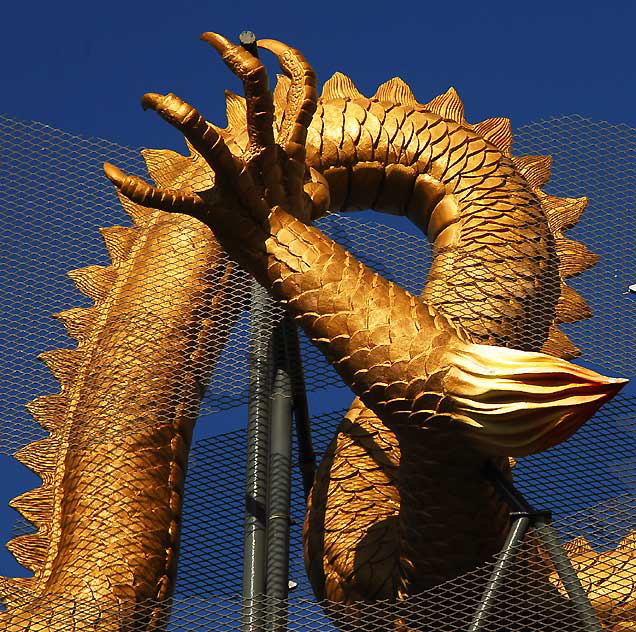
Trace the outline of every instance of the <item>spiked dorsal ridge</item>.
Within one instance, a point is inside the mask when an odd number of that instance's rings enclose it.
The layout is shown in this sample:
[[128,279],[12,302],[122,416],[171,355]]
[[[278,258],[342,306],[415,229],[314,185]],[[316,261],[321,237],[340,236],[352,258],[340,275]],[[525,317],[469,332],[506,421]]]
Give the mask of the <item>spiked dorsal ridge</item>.
[[68,406],[68,402],[65,396],[61,394],[53,394],[38,397],[25,405],[31,414],[36,422],[43,427],[53,433],[62,427]]
[[516,167],[525,178],[532,188],[537,188],[545,184],[550,179],[551,156],[529,156],[516,157],[512,159]]
[[464,109],[463,104],[455,89],[451,87],[443,94],[436,97],[431,101],[422,107],[433,112],[445,119],[460,123],[464,123]]
[[104,300],[108,294],[116,278],[116,269],[111,266],[106,267],[104,266],[91,265],[83,268],[72,270],[67,273],[81,293],[88,297],[98,301]]
[[503,153],[509,156],[512,144],[512,133],[509,119],[504,117],[495,117],[474,125],[475,131],[485,139],[499,149]]
[[326,101],[341,98],[349,98],[354,99],[359,98],[363,98],[363,96],[356,88],[351,79],[347,76],[337,71],[330,79],[325,82],[321,96],[321,100]]
[[81,343],[90,335],[96,319],[96,310],[91,307],[87,308],[73,308],[54,314],[53,317],[63,323],[69,335],[74,339]]
[[113,226],[99,229],[113,264],[118,264],[124,261],[129,254],[135,239],[135,231],[133,228],[121,226]]
[[415,105],[417,102],[409,86],[401,78],[395,77],[380,85],[372,99],[380,101],[385,101],[405,105]]

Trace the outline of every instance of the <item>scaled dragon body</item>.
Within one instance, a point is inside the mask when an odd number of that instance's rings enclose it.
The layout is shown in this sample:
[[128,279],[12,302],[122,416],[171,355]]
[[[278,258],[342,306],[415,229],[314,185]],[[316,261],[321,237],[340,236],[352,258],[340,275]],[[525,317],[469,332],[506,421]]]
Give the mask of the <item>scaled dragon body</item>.
[[[510,156],[510,130],[506,118],[468,125],[454,90],[421,105],[399,78],[385,83],[371,99],[362,96],[347,77],[336,73],[316,99],[313,71],[298,52],[270,39],[260,43],[276,54],[287,77],[280,78],[274,95],[268,92],[266,71],[255,57],[216,34],[204,35],[244,83],[246,99],[228,94],[228,128],[217,129],[176,96],[146,95],[143,102],[184,133],[192,152],[188,158],[167,150],[144,153],[156,188],[107,164],[106,171],[136,221],[136,227],[106,232],[114,267],[77,275],[79,287],[98,300],[91,311],[71,311],[62,316],[80,343],[77,351],[49,356],[52,368],[61,367],[62,394],[36,400],[30,407],[53,437],[24,448],[17,457],[43,477],[44,485],[13,502],[41,531],[11,541],[16,558],[34,571],[34,578],[0,583],[9,610],[0,616],[0,630],[77,629],[160,629],[166,620],[162,605],[172,590],[182,482],[191,427],[205,377],[195,360],[205,356],[211,365],[232,320],[218,317],[228,294],[237,291],[222,249],[282,301],[357,395],[318,473],[305,523],[306,564],[317,595],[343,604],[342,616],[364,618],[358,603],[407,597],[471,569],[499,551],[509,527],[508,508],[481,475],[485,461],[492,458],[508,474],[507,457],[539,451],[566,439],[623,384],[564,361],[577,351],[556,325],[589,316],[587,305],[563,280],[591,266],[596,258],[582,245],[564,238],[562,231],[577,221],[586,200],[554,198],[540,191],[549,173],[549,158]],[[408,216],[432,240],[434,260],[421,298],[378,276],[310,223],[327,211],[369,208]],[[51,593],[83,606],[91,616],[58,611],[45,601]],[[103,483],[106,478],[122,501],[106,512]],[[107,427],[113,431],[109,442],[87,441]],[[611,556],[611,563],[629,565],[632,554]],[[163,211],[177,211],[202,219],[213,232],[197,221]],[[154,346],[147,336],[172,342]],[[173,264],[167,253],[181,249]]]

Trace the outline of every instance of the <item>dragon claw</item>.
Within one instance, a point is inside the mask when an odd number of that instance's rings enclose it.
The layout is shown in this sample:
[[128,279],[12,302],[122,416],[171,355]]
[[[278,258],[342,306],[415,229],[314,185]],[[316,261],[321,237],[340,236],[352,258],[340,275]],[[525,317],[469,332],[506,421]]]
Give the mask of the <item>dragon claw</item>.
[[144,111],[151,109],[156,110],[159,102],[163,97],[162,95],[155,93],[147,93],[142,96],[141,101],[141,105]]
[[306,172],[304,145],[308,126],[316,106],[315,77],[310,65],[298,51],[274,40],[262,40],[260,44],[278,56],[281,67],[291,79],[294,91],[286,107],[278,143],[274,139],[274,100],[269,88],[267,71],[261,61],[245,45],[236,45],[222,35],[208,31],[200,37],[215,49],[229,68],[243,83],[246,103],[245,114],[249,143],[242,156],[233,156],[222,134],[193,107],[174,94],[146,93],[141,99],[142,109],[153,110],[184,135],[189,144],[207,163],[217,177],[216,198],[208,192],[199,194],[155,187],[108,164],[104,166],[105,173],[123,195],[139,205],[167,211],[184,212],[203,219],[215,231],[228,232],[226,214],[210,212],[225,207],[234,209],[253,222],[260,223],[266,220],[273,207],[287,208],[294,214],[311,215],[316,207],[324,208],[329,202],[324,181]]
[[199,38],[209,44],[215,48],[219,54],[223,55],[228,49],[236,48],[228,39],[221,35],[217,33],[213,32],[204,32]]
[[104,173],[122,195],[138,205],[166,211],[187,213],[198,217],[208,210],[208,206],[201,197],[196,194],[155,187],[144,182],[141,178],[127,174],[112,164],[105,162],[103,166]]

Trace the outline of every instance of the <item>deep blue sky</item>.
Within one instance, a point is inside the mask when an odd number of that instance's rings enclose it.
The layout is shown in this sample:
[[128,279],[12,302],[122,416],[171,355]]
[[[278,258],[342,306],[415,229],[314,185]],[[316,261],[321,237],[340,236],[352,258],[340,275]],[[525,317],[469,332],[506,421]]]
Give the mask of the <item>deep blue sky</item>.
[[75,0],[50,2],[34,1],[4,3],[0,52],[3,100],[0,109],[10,115],[41,121],[70,132],[102,137],[130,146],[166,146],[180,141],[154,113],[142,113],[138,99],[145,91],[174,92],[197,106],[215,123],[223,122],[223,89],[238,86],[211,48],[197,39],[202,31],[213,30],[234,37],[243,29],[253,29],[259,36],[279,39],[300,48],[314,65],[321,83],[337,69],[350,75],[363,93],[373,93],[377,84],[397,74],[412,85],[416,95],[423,103],[453,84],[466,103],[467,119],[476,121],[496,115],[510,115],[514,127],[555,114],[577,113],[594,118],[636,125],[633,34],[636,12],[635,2],[546,1],[418,2],[244,2],[240,0],[221,2],[167,1],[86,3]]

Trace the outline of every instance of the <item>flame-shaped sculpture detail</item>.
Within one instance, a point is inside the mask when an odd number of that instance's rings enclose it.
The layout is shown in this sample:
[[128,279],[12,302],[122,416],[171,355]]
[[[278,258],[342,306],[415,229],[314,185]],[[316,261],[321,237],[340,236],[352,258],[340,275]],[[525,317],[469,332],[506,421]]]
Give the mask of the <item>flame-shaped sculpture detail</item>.
[[[221,248],[280,299],[357,395],[317,474],[305,525],[306,564],[316,595],[341,603],[351,622],[360,603],[407,597],[474,568],[502,548],[509,525],[509,510],[481,473],[490,458],[509,476],[508,457],[541,451],[568,438],[625,383],[568,363],[579,352],[556,326],[590,316],[588,305],[564,281],[594,264],[597,258],[581,244],[564,238],[563,231],[578,221],[586,199],[557,199],[540,190],[549,177],[549,156],[512,157],[509,121],[497,117],[472,126],[464,120],[462,103],[453,89],[425,104],[418,103],[405,82],[392,78],[367,99],[339,72],[331,78],[318,98],[312,68],[298,51],[271,39],[258,42],[277,56],[283,72],[272,95],[263,64],[245,49],[214,33],[203,35],[244,84],[246,98],[227,94],[227,129],[216,128],[176,95],[145,94],[142,103],[184,133],[191,155],[158,150],[144,153],[155,187],[106,164],[104,169],[137,219],[134,229],[109,229],[105,235],[114,267],[74,274],[79,288],[97,300],[92,310],[72,310],[61,316],[81,344],[72,354],[55,352],[44,359],[62,380],[62,394],[37,399],[30,407],[53,437],[24,449],[18,457],[44,478],[43,487],[13,502],[41,531],[13,541],[12,550],[36,575],[20,584],[6,579],[2,588],[10,606],[0,619],[6,630],[26,630],[33,621],[46,621],[49,630],[71,630],[63,616],[32,605],[49,593],[80,598],[94,606],[96,622],[108,606],[120,608],[120,620],[81,629],[159,629],[158,618],[139,619],[143,599],[166,599],[173,585],[176,525],[192,415],[181,412],[187,403],[196,408],[203,376],[192,371],[192,357],[211,352],[210,339],[222,340],[227,332],[213,330],[224,295],[237,290],[227,267],[218,271]],[[405,215],[428,235],[435,255],[422,296],[416,297],[374,272],[311,224],[328,211],[366,208]],[[135,315],[148,309],[144,301],[163,311],[152,337],[175,336],[181,353],[158,350],[140,366],[109,341],[139,335]],[[106,444],[68,451],[65,446],[99,432],[101,402],[126,432]],[[125,520],[100,497],[100,481],[108,475],[120,486]],[[116,394],[102,388],[115,361],[132,375]],[[149,417],[160,406],[172,423],[154,424],[151,419],[135,434],[136,416]],[[194,244],[172,269],[162,254],[185,243]],[[143,499],[129,491],[137,483],[158,493]],[[156,365],[157,379],[132,374]],[[95,543],[78,559],[76,541]],[[111,565],[99,565],[102,550],[115,557]],[[118,331],[116,314],[128,318],[127,328]],[[104,468],[112,458],[121,459],[116,472]],[[147,412],[140,404],[157,400],[157,407]],[[156,460],[153,470],[135,454]],[[102,507],[98,522],[88,507]],[[203,223],[164,211],[189,214]],[[179,398],[167,398],[182,383]],[[26,603],[11,597],[22,590]]]

